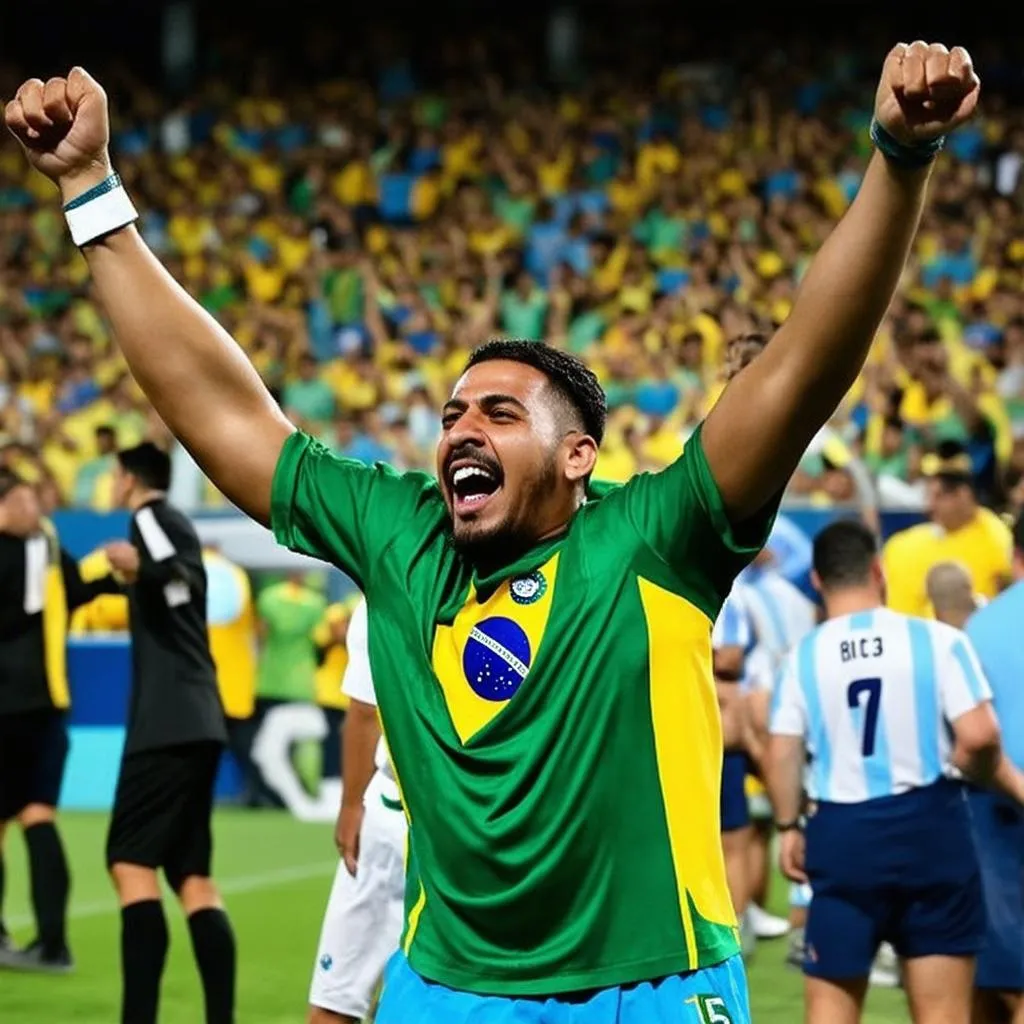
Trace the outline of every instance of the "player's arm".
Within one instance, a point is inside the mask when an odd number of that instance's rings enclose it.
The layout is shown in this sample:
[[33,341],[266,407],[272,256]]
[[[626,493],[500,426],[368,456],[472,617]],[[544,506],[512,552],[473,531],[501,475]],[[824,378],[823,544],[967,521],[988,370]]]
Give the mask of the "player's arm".
[[744,673],[746,651],[750,646],[752,638],[750,623],[744,604],[735,591],[727,597],[720,610],[712,629],[712,664],[721,715],[724,745],[727,750],[741,745],[744,731],[742,694],[740,683]]
[[775,684],[772,695],[767,750],[762,768],[763,779],[779,833],[779,864],[784,875],[791,881],[802,884],[807,881],[805,866],[805,844],[801,821],[804,801],[804,771],[807,759],[807,737],[808,717],[802,691],[798,680],[796,655],[791,654]]
[[1024,776],[1012,763],[1003,751],[1000,726],[991,703],[986,701],[951,722],[954,740],[953,762],[968,779],[980,785],[997,789],[1018,803],[1024,806]]
[[[878,326],[891,301],[918,226],[931,168],[903,168],[876,152],[852,205],[815,257],[803,281],[791,314],[761,355],[731,382],[701,429],[704,453],[731,521],[738,524],[760,512],[783,489],[813,436],[831,415],[858,375]],[[895,47],[887,57],[876,97],[875,118],[902,146],[922,146],[971,117],[977,102],[978,82],[966,50],[916,42]]]
[[[133,226],[111,232],[83,248],[97,295],[133,374],[164,421],[224,494],[261,523],[269,523],[272,479],[281,446],[294,429],[279,409],[246,357],[220,326],[178,285],[150,251]],[[74,69],[67,78],[27,81],[6,108],[6,124],[22,144],[31,163],[58,184],[65,204],[107,179],[112,171],[108,153],[109,131],[106,96],[98,84],[81,69]]]
[[786,824],[797,822],[801,815],[803,803],[803,772],[806,761],[806,749],[803,736],[773,732],[769,739],[765,764],[765,780],[766,788],[777,821]]
[[204,572],[201,559],[188,554],[188,548],[195,544],[194,538],[182,536],[183,530],[172,521],[165,521],[151,505],[141,509],[135,514],[134,521],[139,540],[137,547],[138,557],[137,576],[139,580],[163,585],[175,581],[180,581],[193,588],[201,584]]
[[377,700],[369,659],[368,615],[365,598],[355,606],[350,618],[345,646],[349,657],[341,690],[351,699],[343,728],[342,747],[342,772],[343,784],[342,801],[336,831],[336,844],[349,872],[355,875],[359,853],[359,838],[363,816],[363,801],[367,786],[375,771],[375,757],[377,745],[381,737],[381,728],[376,709]]
[[762,772],[767,752],[769,736],[769,721],[774,671],[773,673],[770,656],[759,646],[752,654],[748,671],[751,686],[744,699],[744,725],[745,729],[744,742],[748,752]]
[[807,716],[802,693],[797,676],[795,657],[791,654],[776,682],[772,694],[767,751],[764,764],[764,783],[778,823],[786,825],[796,822],[801,816],[803,805],[803,775],[806,762],[806,740]]
[[116,594],[122,592],[122,588],[114,576],[108,564],[106,573],[86,579],[78,562],[65,550],[61,549],[61,569],[63,577],[67,604],[69,612],[77,609],[103,594]]
[[739,748],[743,745],[744,732],[742,695],[738,681],[728,681],[716,677],[716,688],[721,720],[724,749],[729,750]]
[[433,509],[420,501],[427,484],[420,478],[409,480],[389,470],[335,457],[321,445],[294,430],[241,350],[217,323],[175,283],[130,225],[132,207],[110,175],[108,110],[104,90],[78,67],[66,79],[28,80],[5,109],[6,124],[22,145],[31,165],[58,184],[64,201],[84,203],[72,213],[98,296],[133,374],[158,412],[224,494],[258,521],[272,525],[277,540],[295,551],[333,562],[362,584],[397,531],[406,528],[420,508]]
[[342,736],[342,802],[336,832],[336,843],[350,873],[355,875],[359,852],[359,836],[363,815],[363,801],[367,787],[376,770],[375,761],[376,748],[381,736],[381,729],[375,705],[352,698],[344,722]]

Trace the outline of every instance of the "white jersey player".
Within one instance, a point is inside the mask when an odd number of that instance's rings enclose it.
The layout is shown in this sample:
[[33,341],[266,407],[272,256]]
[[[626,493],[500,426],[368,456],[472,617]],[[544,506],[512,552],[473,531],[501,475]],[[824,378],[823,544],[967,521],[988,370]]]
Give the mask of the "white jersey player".
[[[348,664],[341,688],[352,701],[346,724],[345,745],[358,746],[359,737],[349,735],[349,728],[361,719],[373,722],[377,732],[375,767],[363,794],[364,813],[359,833],[358,852],[346,849],[337,870],[323,922],[309,998],[311,1024],[357,1024],[366,1017],[386,962],[398,948],[403,922],[405,870],[406,821],[394,775],[376,720],[376,701],[367,648],[367,618],[365,600],[360,600],[352,615],[347,636]],[[371,769],[346,772],[345,786],[358,785],[360,773],[365,780]],[[363,713],[373,708],[372,718]]]
[[[872,962],[882,942],[889,942],[904,963],[904,983],[916,1023],[969,1020],[973,958],[984,939],[984,914],[978,865],[959,771],[983,782],[995,781],[1024,794],[1024,782],[1000,754],[998,725],[990,706],[990,690],[966,635],[948,626],[898,614],[884,607],[884,583],[874,537],[861,523],[840,521],[824,529],[814,541],[814,571],[829,620],[803,639],[789,656],[773,695],[767,779],[781,837],[781,863],[788,878],[812,884],[804,963],[808,1024],[854,1024],[859,1020]],[[805,827],[800,814],[804,791],[809,800]]]

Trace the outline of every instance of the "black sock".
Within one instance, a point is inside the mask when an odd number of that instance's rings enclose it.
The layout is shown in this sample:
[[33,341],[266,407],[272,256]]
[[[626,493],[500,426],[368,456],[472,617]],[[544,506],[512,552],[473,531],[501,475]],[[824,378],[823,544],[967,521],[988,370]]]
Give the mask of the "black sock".
[[45,956],[57,956],[66,949],[66,915],[70,884],[68,867],[60,837],[54,822],[43,822],[26,828],[24,834],[29,858],[31,882],[31,896],[38,929],[38,938]]
[[227,914],[220,908],[204,908],[193,913],[188,919],[193,948],[204,991],[207,1024],[234,1024],[234,1011],[236,956],[234,934]]
[[121,1024],[156,1024],[160,985],[169,943],[168,931],[161,902],[157,900],[146,900],[127,905],[121,910],[122,924],[121,947],[122,971],[122,1007]]
[[3,904],[5,889],[5,866],[2,851],[0,851],[0,940],[4,939],[8,934],[3,921]]

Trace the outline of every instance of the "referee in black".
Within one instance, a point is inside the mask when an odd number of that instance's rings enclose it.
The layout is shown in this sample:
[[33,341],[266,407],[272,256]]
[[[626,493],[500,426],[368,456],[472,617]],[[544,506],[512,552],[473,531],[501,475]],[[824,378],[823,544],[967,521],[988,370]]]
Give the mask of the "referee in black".
[[153,1024],[157,1018],[160,983],[168,947],[168,934],[156,872],[161,868],[187,915],[193,949],[204,991],[206,1024],[233,1024],[236,958],[233,931],[211,876],[212,843],[211,824],[215,778],[227,732],[207,636],[206,579],[198,537],[189,519],[165,500],[171,477],[170,456],[155,445],[146,443],[119,453],[114,497],[132,512],[131,540],[106,547],[111,564],[127,585],[132,646],[133,680],[125,746],[107,843],[107,863],[120,899],[122,918],[122,1024]]
[[[14,948],[0,918],[0,967],[66,974],[73,966],[66,935],[66,911],[70,886],[68,865],[56,824],[56,811],[68,749],[66,714],[70,701],[66,667],[67,624],[70,612],[103,592],[117,592],[118,586],[110,575],[88,584],[83,581],[75,561],[60,546],[52,524],[43,519],[34,487],[7,469],[0,470],[0,845],[8,822],[16,820],[23,830],[29,859],[32,902],[38,931],[35,940],[22,950]],[[4,881],[3,859],[0,854],[0,898]]]

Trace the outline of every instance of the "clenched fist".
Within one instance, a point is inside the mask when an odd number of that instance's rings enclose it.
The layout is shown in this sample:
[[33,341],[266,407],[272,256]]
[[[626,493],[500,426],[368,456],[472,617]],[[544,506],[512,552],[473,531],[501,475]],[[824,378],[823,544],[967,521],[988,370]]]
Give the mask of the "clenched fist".
[[909,45],[901,43],[894,47],[886,59],[876,96],[875,117],[885,130],[901,143],[908,145],[925,142],[948,133],[969,119],[976,109],[980,84],[967,51],[960,46],[949,50],[941,44],[916,41]]
[[64,78],[52,78],[45,83],[38,79],[29,79],[19,88],[15,97],[5,107],[5,124],[21,144],[31,164],[58,184],[67,199],[99,182],[110,173],[108,150],[109,126],[106,94],[100,85],[82,68],[76,67]]

